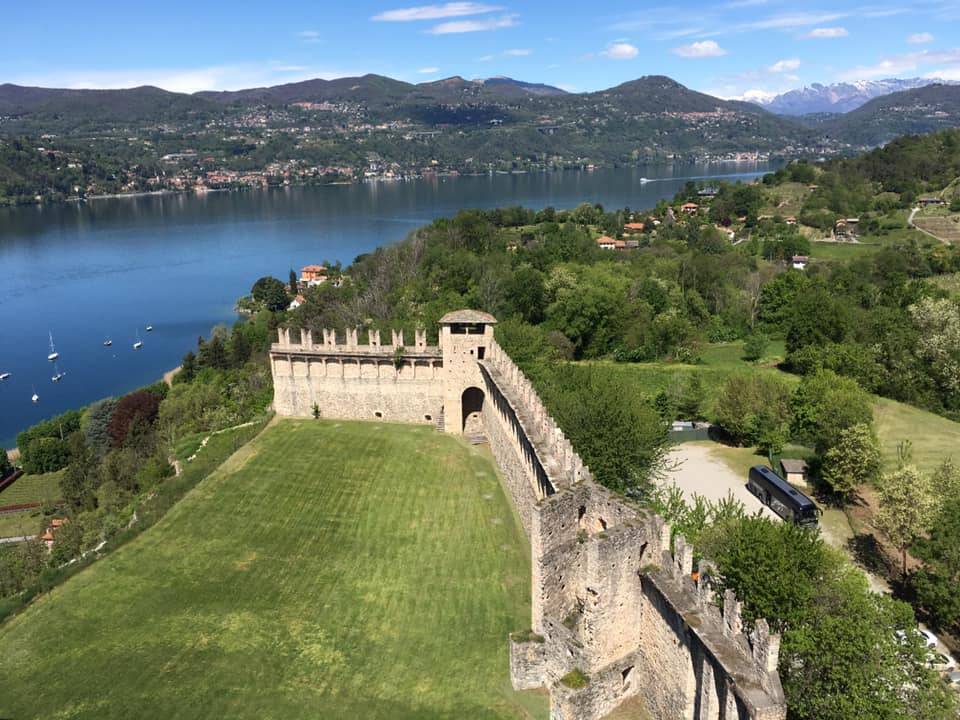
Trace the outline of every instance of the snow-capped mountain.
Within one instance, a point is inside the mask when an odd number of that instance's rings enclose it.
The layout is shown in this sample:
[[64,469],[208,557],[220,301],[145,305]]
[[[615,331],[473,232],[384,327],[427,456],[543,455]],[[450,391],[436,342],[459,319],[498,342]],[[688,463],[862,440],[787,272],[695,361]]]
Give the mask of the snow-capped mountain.
[[954,84],[942,80],[926,78],[900,79],[891,78],[874,81],[859,81],[826,85],[817,83],[784,93],[768,99],[750,99],[755,103],[772,112],[788,115],[803,115],[813,113],[844,113],[857,109],[872,99],[895,92],[914,89],[938,83],[945,84]]

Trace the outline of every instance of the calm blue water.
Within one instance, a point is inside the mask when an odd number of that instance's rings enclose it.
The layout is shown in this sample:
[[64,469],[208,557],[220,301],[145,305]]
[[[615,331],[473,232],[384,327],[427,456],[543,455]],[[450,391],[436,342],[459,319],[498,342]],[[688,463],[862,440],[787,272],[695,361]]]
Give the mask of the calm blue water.
[[[176,195],[98,200],[82,205],[0,210],[0,372],[13,374],[0,384],[0,447],[12,446],[17,432],[42,419],[109,395],[117,395],[158,379],[217,324],[234,322],[233,303],[260,277],[269,273],[285,280],[290,268],[327,260],[349,263],[359,254],[404,237],[410,230],[465,207],[489,208],[517,204],[538,209],[550,205],[561,208],[597,201],[608,207],[645,208],[673,195],[689,178],[722,177],[749,179],[769,170],[766,164],[683,166],[450,179],[199,195]],[[52,331],[65,379],[52,384],[53,366],[47,362],[48,332]],[[137,331],[144,347],[133,351]],[[35,389],[41,400],[36,406],[29,400]],[[101,345],[107,336],[115,342],[110,349]]]

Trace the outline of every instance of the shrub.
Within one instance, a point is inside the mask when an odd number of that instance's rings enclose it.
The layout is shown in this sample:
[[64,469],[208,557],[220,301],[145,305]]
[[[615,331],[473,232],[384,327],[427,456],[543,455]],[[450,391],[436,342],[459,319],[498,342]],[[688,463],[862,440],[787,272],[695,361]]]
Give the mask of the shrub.
[[715,410],[717,424],[727,433],[731,440],[739,445],[765,445],[765,449],[774,449],[785,440],[790,417],[790,389],[782,380],[772,375],[757,372],[746,374],[737,374],[730,377],[722,388],[716,401]]
[[560,681],[566,686],[572,689],[580,689],[584,688],[589,684],[590,680],[589,676],[584,673],[580,668],[575,668],[562,677]]

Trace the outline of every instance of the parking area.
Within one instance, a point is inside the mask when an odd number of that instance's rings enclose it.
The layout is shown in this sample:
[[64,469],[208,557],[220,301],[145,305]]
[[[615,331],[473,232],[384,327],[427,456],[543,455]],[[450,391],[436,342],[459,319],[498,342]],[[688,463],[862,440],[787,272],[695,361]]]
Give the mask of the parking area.
[[667,485],[674,483],[682,490],[687,500],[692,500],[694,494],[698,494],[712,501],[719,501],[732,494],[735,499],[743,503],[748,513],[753,514],[760,510],[764,516],[774,519],[779,519],[777,515],[757,499],[746,487],[747,478],[745,473],[742,477],[732,470],[721,460],[713,456],[711,444],[683,443],[671,450],[669,457],[672,468],[665,481]]

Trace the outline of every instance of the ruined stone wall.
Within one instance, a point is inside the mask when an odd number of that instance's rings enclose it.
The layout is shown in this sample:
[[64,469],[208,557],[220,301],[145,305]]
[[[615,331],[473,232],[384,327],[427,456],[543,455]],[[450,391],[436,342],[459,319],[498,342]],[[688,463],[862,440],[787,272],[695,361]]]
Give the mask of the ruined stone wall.
[[[323,331],[323,343],[315,343],[310,331],[301,331],[299,344],[292,342],[290,330],[279,329],[279,341],[271,347],[270,358],[274,382],[274,409],[280,416],[311,417],[316,403],[322,417],[434,424],[439,420],[443,404],[441,377],[442,359],[439,348],[426,346],[425,335],[418,333],[414,348],[404,348],[402,333],[394,333],[391,345],[381,345],[378,331],[371,331],[367,344],[360,344],[356,330],[348,331],[346,341],[340,342],[333,331]],[[398,348],[403,348],[400,358],[395,355]]]

